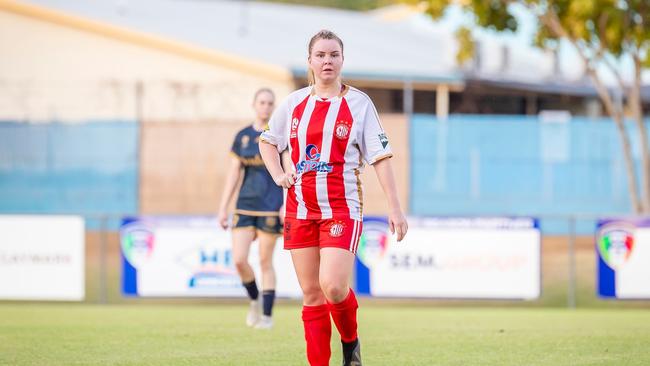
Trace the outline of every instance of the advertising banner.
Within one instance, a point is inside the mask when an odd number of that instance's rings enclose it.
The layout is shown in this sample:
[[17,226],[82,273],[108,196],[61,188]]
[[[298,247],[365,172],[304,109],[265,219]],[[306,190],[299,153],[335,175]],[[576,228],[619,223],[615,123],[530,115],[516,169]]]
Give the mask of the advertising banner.
[[[124,220],[120,230],[120,234],[123,270],[122,284],[123,294],[131,296],[156,297],[245,297],[246,293],[236,272],[232,255],[231,233],[221,229],[216,218],[207,216],[197,217],[180,217],[146,217],[128,218]],[[282,239],[278,238],[274,254],[274,263],[277,281],[276,294],[280,297],[301,297],[301,292],[295,274],[289,251],[282,250]],[[258,286],[262,287],[259,259],[258,244],[256,240],[251,247],[249,261],[255,272]]]
[[540,296],[541,281],[540,256],[540,232],[537,221],[532,218],[409,218],[409,231],[405,239],[400,243],[389,233],[387,219],[382,217],[366,217],[356,262],[356,285],[358,293],[382,297],[462,298],[481,299],[534,299]]
[[17,300],[48,300],[79,301],[85,298],[85,231],[83,218],[74,216],[0,215],[0,299]]
[[597,258],[597,291],[599,296],[606,298],[631,299],[650,299],[650,219],[629,220],[625,219],[604,219],[597,222],[597,230],[596,246]]

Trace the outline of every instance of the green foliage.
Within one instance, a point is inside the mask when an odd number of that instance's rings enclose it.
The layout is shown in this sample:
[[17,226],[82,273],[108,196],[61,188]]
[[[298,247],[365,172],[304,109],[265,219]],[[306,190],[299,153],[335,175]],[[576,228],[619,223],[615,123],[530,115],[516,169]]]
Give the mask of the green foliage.
[[[650,48],[650,1],[646,0],[456,0],[428,0],[429,8],[427,12],[435,19],[441,17],[449,6],[453,4],[460,5],[465,12],[472,15],[476,26],[499,31],[516,31],[518,24],[508,8],[515,3],[524,6],[539,17],[533,44],[539,47],[555,47],[559,38],[567,36],[583,47],[592,50],[592,55],[602,56],[606,54],[619,58],[626,54],[633,53],[642,55],[646,66],[650,65],[650,58],[647,53]],[[548,20],[556,21],[564,34],[560,33],[558,28],[550,25]],[[464,32],[458,34],[464,36]]]
[[476,17],[476,21],[480,26],[498,31],[506,31],[504,30],[516,31],[517,27],[517,20],[509,13],[507,4],[505,1],[497,0],[471,0],[468,5],[473,11]]
[[559,45],[559,37],[555,36],[547,27],[538,27],[533,41],[533,45],[539,48],[552,49],[556,49]]
[[[551,17],[555,18],[566,34],[581,45],[592,50],[591,54],[601,56],[608,55],[618,58],[631,52],[638,54],[644,67],[650,67],[650,0],[425,0],[428,6],[427,12],[434,19],[440,19],[451,5],[459,5],[466,13],[471,14],[474,24],[467,24],[457,30],[456,35],[460,45],[457,60],[462,64],[473,56],[474,43],[469,30],[474,25],[499,32],[504,31],[516,31],[518,27],[517,20],[510,11],[510,5],[517,3],[527,8],[542,20]],[[355,10],[369,10],[399,3],[413,5],[422,2],[418,0],[263,0],[265,1],[328,7]],[[539,21],[532,44],[541,48],[556,48],[561,35],[544,21]]]
[[472,59],[475,51],[475,43],[471,33],[470,29],[466,27],[460,27],[456,33],[456,37],[459,43],[459,50],[457,54],[457,58],[458,64],[462,65]]
[[444,11],[446,10],[448,6],[452,4],[452,0],[428,0],[428,6],[427,13],[435,19],[439,19],[444,15]]

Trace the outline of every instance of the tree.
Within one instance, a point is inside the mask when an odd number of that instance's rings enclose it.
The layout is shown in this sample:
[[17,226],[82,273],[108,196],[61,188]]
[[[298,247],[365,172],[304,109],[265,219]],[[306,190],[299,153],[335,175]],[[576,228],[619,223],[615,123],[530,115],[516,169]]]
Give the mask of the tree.
[[[650,149],[648,145],[648,133],[643,120],[641,93],[641,75],[644,68],[650,68],[650,2],[646,0],[428,0],[428,13],[435,19],[440,18],[450,6],[458,6],[473,19],[474,25],[497,31],[516,31],[518,23],[512,12],[513,5],[523,6],[538,19],[534,43],[537,47],[555,49],[559,46],[561,40],[567,41],[578,53],[605,109],[614,122],[622,145],[632,208],[636,214],[650,214]],[[641,150],[641,190],[639,191],[630,141],[625,122],[626,116],[632,118],[638,130]],[[462,26],[457,33],[461,48],[457,58],[462,63],[471,58],[472,41],[470,29]],[[617,87],[610,90],[603,81],[603,70],[608,70],[616,78]],[[624,80],[621,70],[631,63],[635,69],[632,82]],[[616,93],[621,93],[626,104],[624,109],[616,101]]]

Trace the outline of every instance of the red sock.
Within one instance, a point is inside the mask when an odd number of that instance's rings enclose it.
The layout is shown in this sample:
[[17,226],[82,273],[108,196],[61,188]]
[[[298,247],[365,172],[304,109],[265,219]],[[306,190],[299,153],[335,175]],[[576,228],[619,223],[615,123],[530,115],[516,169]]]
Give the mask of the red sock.
[[329,308],[327,304],[315,306],[303,306],[302,319],[304,324],[305,338],[307,346],[307,358],[311,366],[329,366],[329,362],[331,354],[330,346],[331,334],[331,323],[329,313]]
[[329,303],[332,318],[339,332],[343,342],[348,343],[357,339],[357,312],[358,304],[354,293],[351,288],[346,299],[339,303],[335,304]]

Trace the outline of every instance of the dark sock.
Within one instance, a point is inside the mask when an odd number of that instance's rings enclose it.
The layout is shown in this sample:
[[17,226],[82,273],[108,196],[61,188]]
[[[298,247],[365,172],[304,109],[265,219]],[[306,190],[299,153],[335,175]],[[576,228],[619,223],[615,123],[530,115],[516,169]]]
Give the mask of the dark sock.
[[342,342],[343,356],[344,364],[348,365],[352,358],[354,349],[355,349],[358,343],[358,338],[353,341],[348,343],[349,342]]
[[243,285],[246,289],[249,296],[251,300],[257,300],[259,295],[259,291],[255,280],[252,281],[248,283],[243,283]]
[[263,314],[267,316],[271,316],[274,303],[275,295],[275,290],[264,290],[262,294],[263,294]]

